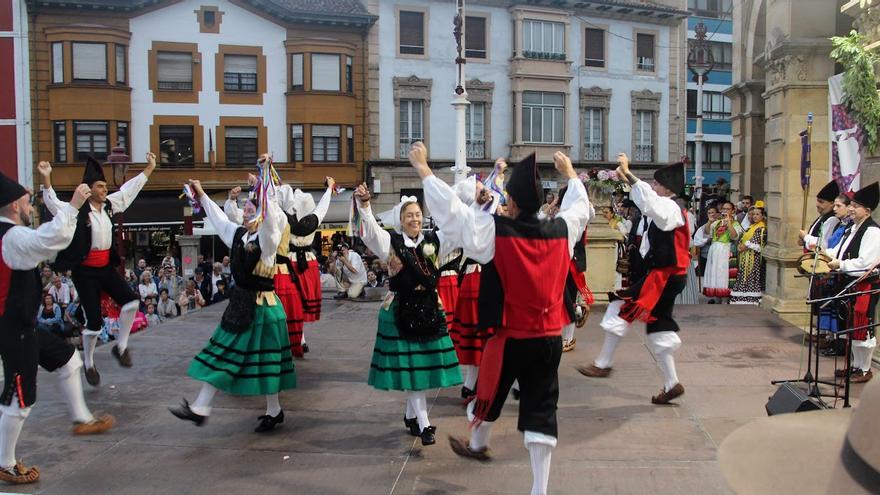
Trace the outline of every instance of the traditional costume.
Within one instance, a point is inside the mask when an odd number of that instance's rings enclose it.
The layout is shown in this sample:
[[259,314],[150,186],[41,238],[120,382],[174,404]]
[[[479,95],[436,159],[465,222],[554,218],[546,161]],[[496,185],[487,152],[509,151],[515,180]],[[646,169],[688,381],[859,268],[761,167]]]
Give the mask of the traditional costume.
[[[853,224],[838,245],[828,251],[829,255],[841,261],[839,269],[841,279],[840,288],[859,278],[880,260],[880,226],[869,216],[860,223]],[[840,325],[846,324],[845,328],[860,328],[850,334],[852,358],[851,382],[866,382],[872,378],[871,365],[876,342],[875,327],[865,328],[875,323],[875,312],[879,297],[877,293],[856,295],[846,311],[842,312],[849,318]],[[852,201],[868,209],[875,210],[880,202],[880,185],[875,182],[855,192]],[[854,286],[855,292],[864,292],[880,289],[880,282],[877,275],[870,275]]]
[[[688,217],[672,198],[659,196],[646,182],[635,179],[630,195],[650,222],[639,250],[649,268],[648,274],[628,289],[609,294],[610,302],[600,325],[606,332],[602,349],[594,364],[577,369],[585,376],[603,378],[611,373],[614,355],[617,345],[636,319],[646,322],[649,346],[663,373],[665,383],[659,394],[650,399],[656,404],[665,404],[684,393],[684,388],[678,381],[673,354],[682,345],[678,335],[679,327],[673,317],[675,297],[685,288],[687,267],[690,262]],[[684,189],[684,164],[680,162],[655,171],[654,179],[675,194],[682,194]]]
[[[110,416],[94,417],[85,404],[79,372],[82,362],[75,348],[58,336],[46,330],[35,330],[35,319],[42,293],[39,274],[36,268],[42,261],[53,257],[70,243],[77,226],[77,211],[67,203],[59,203],[52,221],[43,224],[36,230],[16,223],[12,218],[0,217],[0,338],[0,354],[3,364],[4,386],[0,401],[0,480],[16,484],[37,482],[40,473],[36,467],[25,467],[16,457],[15,448],[24,422],[36,400],[37,367],[41,366],[49,372],[57,371],[60,388],[74,423],[73,434],[86,434],[102,432],[113,426],[115,420]],[[0,207],[4,207],[28,194],[22,186],[0,173]]]
[[[675,304],[699,304],[699,283],[696,273],[696,268],[693,262],[693,257],[689,263],[688,262],[686,285],[683,291],[676,297]],[[696,217],[687,207],[688,199],[684,198],[679,204],[685,211],[689,228],[689,251],[693,256],[695,245],[694,234],[695,236]]]
[[[814,250],[818,244],[823,250],[828,248],[828,239],[840,221],[832,210],[827,213],[821,215],[814,220],[803,239],[805,252]],[[836,181],[832,180],[821,189],[817,195],[817,199],[821,199],[833,203],[840,193],[839,187]]]
[[416,197],[403,197],[393,210],[391,220],[394,232],[390,233],[379,226],[369,205],[365,207],[358,202],[359,215],[363,224],[362,242],[380,259],[388,260],[390,281],[388,294],[379,310],[377,335],[367,383],[378,390],[399,390],[409,392],[404,422],[412,435],[420,436],[423,446],[435,443],[436,427],[431,425],[428,415],[426,390],[459,385],[462,381],[454,347],[447,332],[446,319],[437,291],[439,276],[439,261],[453,249],[442,232],[422,232],[414,239],[405,234],[400,224],[400,215],[407,205],[417,203]]
[[517,219],[476,212],[463,204],[448,185],[432,175],[423,180],[426,201],[433,217],[442,230],[457,238],[475,261],[484,264],[480,282],[479,326],[494,327],[496,334],[487,341],[481,363],[476,398],[469,406],[476,423],[470,442],[451,438],[450,443],[456,454],[486,460],[491,425],[499,416],[511,385],[517,379],[521,388],[518,429],[524,433],[524,442],[530,454],[533,476],[532,494],[546,494],[552,451],[557,442],[556,406],[558,399],[558,367],[561,355],[561,331],[571,320],[564,303],[564,288],[573,252],[593,212],[583,185],[576,177],[568,181],[568,191],[555,218],[551,220],[538,220],[536,216],[543,196],[534,153],[515,166],[506,190],[521,212]]
[[[766,243],[767,235],[765,223],[761,221],[751,224],[741,237],[740,241],[746,249],[739,253],[739,263],[736,281],[731,292],[730,304],[747,304],[756,305],[760,304],[765,286],[766,263],[761,253]],[[759,200],[755,206],[763,211],[763,207],[757,205],[762,204]]]
[[[141,173],[123,184],[117,192],[107,195],[104,204],[96,207],[90,199],[78,212],[76,231],[69,246],[58,254],[52,267],[54,271],[62,273],[72,269],[72,280],[78,293],[85,316],[85,327],[82,332],[86,379],[91,386],[100,385],[100,377],[93,358],[98,338],[102,331],[103,319],[101,313],[101,292],[108,294],[120,308],[119,330],[112,353],[122,367],[132,366],[128,340],[139,306],[139,297],[117,271],[120,260],[116,243],[116,226],[113,221],[113,214],[124,212],[133,202],[147,181],[147,175]],[[99,181],[106,182],[101,165],[89,156],[82,182],[90,186]],[[53,215],[60,209],[60,203],[53,189],[46,188],[43,196],[45,204]]]
[[[576,343],[574,332],[576,327],[582,327],[585,323],[594,300],[593,294],[587,286],[586,279],[587,259],[586,255],[587,235],[587,228],[585,228],[578,243],[574,244],[573,251],[565,286],[564,300],[571,322],[564,326],[562,332],[562,338],[563,352],[568,352],[575,349]],[[559,191],[558,202],[562,202],[568,189],[566,185]]]
[[198,396],[191,406],[185,399],[181,407],[170,410],[176,417],[202,425],[210,414],[213,397],[218,389],[232,394],[249,396],[264,395],[267,401],[266,414],[258,417],[256,432],[270,431],[285,418],[279,402],[278,392],[296,387],[296,376],[290,347],[284,310],[273,289],[276,270],[276,255],[287,221],[271,195],[264,206],[266,215],[255,232],[229,221],[223,211],[205,194],[198,199],[223,243],[230,247],[232,273],[236,283],[230,294],[230,300],[220,322],[205,348],[195,356],[188,369],[189,376],[204,383]]
[[706,269],[704,275],[702,292],[706,297],[715,298],[730,298],[731,288],[736,279],[737,258],[733,249],[732,231],[742,231],[741,226],[735,220],[731,220],[729,225],[720,219],[712,223],[710,227],[710,234],[711,244],[708,252]]

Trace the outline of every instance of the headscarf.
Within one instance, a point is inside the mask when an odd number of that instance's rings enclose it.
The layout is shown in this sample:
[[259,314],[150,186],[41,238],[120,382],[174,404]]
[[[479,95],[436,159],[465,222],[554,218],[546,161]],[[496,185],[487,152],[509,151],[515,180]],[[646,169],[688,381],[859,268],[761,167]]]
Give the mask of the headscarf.
[[403,234],[400,218],[400,214],[404,206],[410,203],[414,203],[418,204],[418,199],[414,196],[401,196],[400,201],[392,210],[386,211],[376,215],[377,219],[381,221],[383,225],[392,227],[397,234]]
[[293,208],[296,215],[300,219],[312,212],[316,207],[313,196],[311,194],[304,192],[297,188],[293,192]]

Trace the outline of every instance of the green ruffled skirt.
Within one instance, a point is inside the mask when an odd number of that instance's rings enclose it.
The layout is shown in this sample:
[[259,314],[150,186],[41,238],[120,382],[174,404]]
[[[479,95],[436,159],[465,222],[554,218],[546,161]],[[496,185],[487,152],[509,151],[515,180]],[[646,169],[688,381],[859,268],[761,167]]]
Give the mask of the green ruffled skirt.
[[458,360],[450,337],[446,334],[437,339],[424,342],[410,341],[403,338],[396,327],[394,314],[397,302],[393,301],[389,309],[380,308],[378,320],[378,330],[367,384],[381,390],[415,391],[460,385],[462,381]]
[[231,394],[252,396],[274,394],[284,390],[296,388],[296,375],[288,336],[285,313],[280,302],[273,306],[257,305],[253,321],[248,329],[240,333],[227,332],[219,324],[204,350],[195,356],[188,369],[188,375],[197,380],[209,383],[219,389]]

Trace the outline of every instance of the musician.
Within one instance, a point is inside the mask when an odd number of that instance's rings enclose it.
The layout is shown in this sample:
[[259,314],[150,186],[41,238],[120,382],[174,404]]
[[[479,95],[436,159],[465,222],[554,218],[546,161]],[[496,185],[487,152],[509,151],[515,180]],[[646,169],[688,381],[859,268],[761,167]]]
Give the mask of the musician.
[[[839,244],[827,252],[830,257],[829,268],[839,272],[847,283],[858,279],[874,266],[880,258],[880,226],[871,218],[871,214],[880,202],[880,184],[875,182],[855,192],[849,207],[853,218],[853,224],[844,235]],[[872,379],[871,363],[876,341],[875,328],[862,328],[851,333],[852,368],[848,371],[851,376],[850,383],[863,383]],[[865,327],[874,323],[875,309],[878,299],[878,294],[862,294],[854,297],[851,303],[852,307],[847,328],[856,328]],[[880,288],[880,284],[876,275],[869,275],[855,284],[854,292],[864,292]],[[843,377],[848,370],[841,370],[836,374]]]
[[828,238],[840,220],[835,216],[833,211],[834,201],[840,193],[839,187],[836,181],[832,180],[821,189],[817,195],[816,202],[816,208],[819,216],[811,225],[809,229],[805,230],[800,230],[798,245],[805,247],[805,252],[815,249],[818,244],[823,250],[828,248]]

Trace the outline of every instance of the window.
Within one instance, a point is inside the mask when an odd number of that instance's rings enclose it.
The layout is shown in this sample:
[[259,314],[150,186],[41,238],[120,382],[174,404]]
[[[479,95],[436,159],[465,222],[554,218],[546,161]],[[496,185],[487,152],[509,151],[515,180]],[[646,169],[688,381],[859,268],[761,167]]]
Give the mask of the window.
[[420,12],[404,11],[399,11],[399,54],[425,55],[424,29],[424,13]]
[[225,127],[225,143],[226,161],[227,165],[253,165],[256,161],[258,157],[258,132],[256,127]]
[[732,9],[731,0],[688,0],[688,9],[695,15],[706,17],[720,18],[725,17],[729,17]]
[[157,55],[157,64],[158,86],[158,90],[167,90],[190,91],[193,89],[193,57],[191,53],[179,52],[164,52],[160,51]]
[[587,28],[585,32],[585,45],[586,52],[584,65],[588,67],[605,68],[605,31],[602,29]]
[[703,116],[705,119],[716,120],[725,120],[730,118],[731,112],[731,105],[730,100],[721,93],[713,92],[703,92]]
[[353,60],[351,56],[346,56],[346,70],[345,74],[346,82],[346,90],[349,94],[353,92]]
[[129,134],[128,129],[129,125],[128,122],[120,122],[122,121],[116,123],[117,136],[116,145],[123,148],[128,155],[129,152]]
[[57,163],[63,163],[67,162],[67,147],[66,124],[64,121],[54,122],[54,144],[55,150],[54,161]]
[[224,56],[224,91],[249,92],[257,92],[257,57],[253,55],[228,54]]
[[292,68],[291,85],[293,90],[304,90],[303,53],[296,53],[292,55]]
[[304,150],[303,129],[303,125],[291,125],[291,154],[294,162],[304,162]]
[[655,70],[654,41],[655,37],[651,34],[638,33],[637,35],[636,44],[637,70],[653,72]]
[[178,125],[159,125],[160,152],[160,163],[164,165],[194,165],[194,130],[193,126]]
[[352,126],[347,126],[346,130],[347,134],[347,159],[348,163],[355,163],[354,135],[354,130]]
[[213,27],[216,21],[216,11],[210,10],[205,10],[202,12],[204,25],[209,27]]
[[532,20],[523,20],[523,57],[530,58],[561,60],[565,60],[564,23]]
[[399,117],[399,150],[398,157],[405,158],[408,156],[410,145],[415,142],[423,139],[423,108],[424,102],[421,100],[400,100]]
[[719,70],[732,70],[732,43],[713,42],[709,41],[709,47],[713,56],[714,64],[713,68]]
[[465,57],[470,58],[487,59],[486,18],[482,17],[476,17],[466,16],[465,21]]
[[340,149],[340,127],[327,125],[311,125],[311,139],[312,162],[338,162]]
[[525,91],[522,95],[522,136],[523,142],[560,144],[564,143],[564,93],[535,92]]
[[584,136],[584,160],[591,161],[599,161],[604,160],[603,135],[603,109],[599,108],[585,108],[583,114]]
[[[731,143],[708,142],[710,143],[703,142],[703,146],[702,165],[704,169],[713,170],[729,170],[731,158]],[[696,163],[695,148],[695,142],[687,142],[687,154],[692,163]]]
[[73,79],[77,81],[101,81],[106,82],[107,78],[107,64],[106,45],[102,43],[84,43],[72,42],[73,64]]
[[115,81],[120,84],[126,84],[126,51],[127,47],[123,45],[115,45],[115,58],[116,64],[115,73]]
[[340,62],[339,55],[321,54],[311,54],[312,69],[311,74],[311,90],[315,91],[319,90],[330,91],[340,91]]
[[653,160],[653,117],[654,113],[649,111],[636,111],[635,146],[634,161],[639,162],[649,162]]
[[63,43],[57,42],[52,44],[52,83],[64,83],[63,57]]
[[484,103],[473,103],[466,109],[466,148],[467,158],[478,159],[484,159],[486,154],[485,147],[485,135],[484,131],[485,113],[485,107]]
[[74,127],[76,150],[76,161],[85,161],[86,157],[91,155],[97,160],[105,160],[108,154],[108,126],[107,122],[74,122]]

